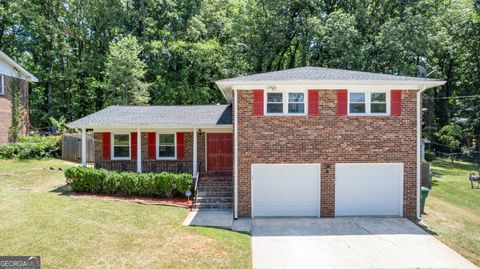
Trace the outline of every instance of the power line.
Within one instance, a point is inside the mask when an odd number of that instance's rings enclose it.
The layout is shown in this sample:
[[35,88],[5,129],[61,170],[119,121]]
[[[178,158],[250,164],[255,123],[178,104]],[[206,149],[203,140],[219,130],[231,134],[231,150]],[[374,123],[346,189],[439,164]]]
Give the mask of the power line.
[[436,97],[424,98],[427,99],[433,99],[431,100],[436,99],[461,99],[476,98],[480,98],[480,95],[471,95],[469,96],[459,96],[443,97]]

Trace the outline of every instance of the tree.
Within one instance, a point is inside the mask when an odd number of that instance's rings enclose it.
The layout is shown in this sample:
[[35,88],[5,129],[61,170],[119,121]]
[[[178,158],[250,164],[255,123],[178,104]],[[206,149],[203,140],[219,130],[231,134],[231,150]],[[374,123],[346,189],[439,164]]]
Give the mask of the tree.
[[444,143],[450,150],[451,156],[452,162],[453,160],[453,155],[452,153],[457,149],[458,149],[461,144],[462,134],[462,127],[456,124],[450,124],[441,128],[439,132],[437,134],[438,137],[440,142]]
[[139,57],[142,48],[135,37],[130,35],[127,35],[117,42],[110,42],[110,50],[107,59],[105,68],[106,78],[105,87],[110,96],[108,103],[112,105],[143,104],[149,103],[148,83],[143,82],[146,71],[146,65]]

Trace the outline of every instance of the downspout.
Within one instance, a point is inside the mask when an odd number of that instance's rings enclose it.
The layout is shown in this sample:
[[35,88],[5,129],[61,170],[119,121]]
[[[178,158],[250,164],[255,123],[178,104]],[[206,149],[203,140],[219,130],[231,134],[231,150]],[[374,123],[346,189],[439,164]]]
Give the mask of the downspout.
[[238,97],[237,90],[233,89],[234,93],[234,219],[238,219]]
[[416,196],[417,200],[416,211],[417,219],[420,220],[421,218],[420,206],[421,206],[420,202],[421,194],[420,177],[421,171],[420,173],[421,167],[421,145],[422,123],[421,125],[422,119],[422,113],[421,108],[422,110],[422,105],[421,94],[427,89],[424,85],[417,93],[416,99],[417,103],[417,113],[416,117],[417,125],[416,129],[417,133],[417,150],[416,171],[417,181],[416,188],[417,194]]

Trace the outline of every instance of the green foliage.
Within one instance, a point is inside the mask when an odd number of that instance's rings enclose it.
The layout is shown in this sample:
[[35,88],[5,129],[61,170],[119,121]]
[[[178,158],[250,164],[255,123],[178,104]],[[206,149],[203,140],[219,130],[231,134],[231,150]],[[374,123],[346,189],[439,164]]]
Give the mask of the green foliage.
[[175,189],[181,193],[185,193],[187,191],[191,189],[192,185],[192,176],[189,174],[183,173],[185,174],[179,174],[175,175]]
[[64,116],[61,116],[59,120],[57,121],[55,118],[51,117],[50,116],[50,121],[53,126],[56,127],[58,133],[60,134],[64,134],[68,133],[69,129],[67,125],[67,122]]
[[[201,104],[226,102],[213,81],[220,79],[253,73],[265,72],[304,66],[318,66],[417,76],[417,65],[424,66],[432,78],[447,80],[447,85],[423,92],[424,107],[428,108],[424,116],[426,138],[433,142],[440,142],[436,135],[444,125],[461,122],[462,136],[458,150],[467,145],[478,158],[480,150],[480,99],[461,97],[477,95],[480,84],[478,72],[480,62],[480,10],[478,1],[465,0],[453,1],[399,1],[381,0],[349,1],[199,0],[145,0],[141,1],[97,0],[74,1],[60,0],[28,1],[12,0],[0,3],[1,19],[0,48],[38,77],[40,82],[32,84],[29,99],[32,127],[45,127],[51,125],[50,116],[59,119],[62,115],[69,122],[114,104]],[[432,145],[437,150],[442,148]]]
[[142,191],[139,191],[138,176],[137,174],[128,172],[123,172],[119,173],[119,190],[123,192],[128,195],[131,195],[138,194]]
[[9,144],[3,145],[0,149],[0,159],[32,159],[51,158],[49,157],[57,158],[61,156],[61,136],[26,136],[18,138],[20,142]]
[[140,174],[129,172],[119,172],[109,171],[102,169],[94,169],[80,166],[67,169],[64,172],[67,183],[71,186],[73,190],[78,192],[99,193],[112,194],[119,193],[123,193],[127,195],[150,195],[171,197],[173,192],[176,191],[183,194],[192,187],[192,176],[189,174],[177,174],[164,172],[160,173],[148,173]]
[[425,159],[427,162],[431,162],[431,161],[435,160],[436,157],[434,152],[432,151],[426,151],[425,154]]
[[22,128],[26,128],[24,120],[24,107],[22,102],[24,95],[23,85],[22,80],[12,77],[8,86],[6,87],[11,96],[11,125],[9,128],[9,134],[11,142],[17,142],[18,140],[19,134]]
[[452,148],[457,148],[459,147],[461,143],[462,133],[462,129],[459,125],[455,124],[450,124],[441,128],[439,132],[436,134],[440,141],[445,144]]
[[110,50],[107,58],[106,67],[106,82],[105,86],[110,96],[109,103],[112,105],[145,104],[149,102],[148,84],[142,81],[146,71],[146,65],[139,57],[142,47],[140,46],[136,37],[129,35],[124,37],[118,42],[110,41]]

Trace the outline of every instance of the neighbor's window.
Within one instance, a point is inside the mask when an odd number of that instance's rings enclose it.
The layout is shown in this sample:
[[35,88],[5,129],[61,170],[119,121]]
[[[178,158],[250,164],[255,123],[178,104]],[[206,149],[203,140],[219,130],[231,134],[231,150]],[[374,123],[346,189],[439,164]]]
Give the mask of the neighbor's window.
[[276,92],[274,93],[267,93],[267,105],[266,103],[267,113],[270,114],[282,114],[283,112],[283,93]]
[[305,113],[304,93],[289,93],[288,96],[288,113],[295,114],[301,114]]
[[366,113],[366,102],[365,93],[351,92],[349,94],[349,112],[352,114],[359,114]]
[[3,96],[4,92],[4,76],[2,75],[0,75],[0,94],[2,94]]
[[371,99],[370,108],[370,112],[373,114],[383,114],[387,113],[387,100],[386,93],[384,92],[372,92],[370,96],[371,96],[370,101]]
[[113,159],[129,159],[130,157],[130,135],[128,134],[113,134]]
[[159,134],[158,137],[158,158],[161,159],[175,159],[176,157],[175,142],[175,134]]

